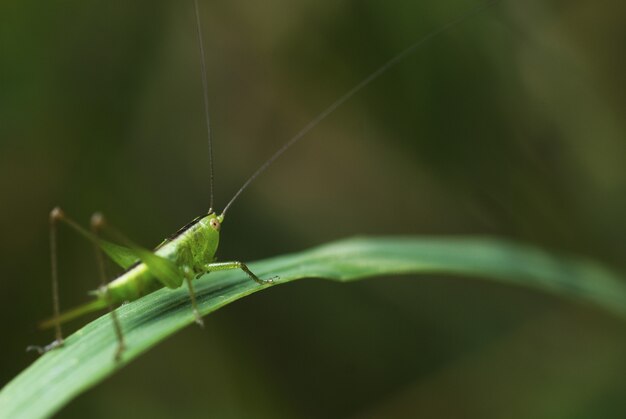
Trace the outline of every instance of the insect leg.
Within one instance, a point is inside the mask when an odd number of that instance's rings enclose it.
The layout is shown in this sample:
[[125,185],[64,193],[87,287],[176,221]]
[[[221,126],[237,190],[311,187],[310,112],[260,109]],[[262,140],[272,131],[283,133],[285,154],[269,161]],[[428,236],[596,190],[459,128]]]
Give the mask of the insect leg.
[[[152,251],[138,245],[107,222],[102,214],[95,214],[98,218],[100,231],[104,230],[123,243],[127,248],[117,246],[130,252],[138,259],[147,266],[149,270],[163,285],[173,289],[179,287],[183,284],[184,278],[181,271],[177,265],[168,259],[158,255]],[[110,243],[98,240],[99,243],[105,243],[110,247]],[[106,253],[109,248],[103,248]]]
[[44,347],[34,346],[29,346],[26,351],[35,350],[41,354],[63,345],[64,341],[62,331],[60,317],[60,301],[59,297],[57,251],[57,228],[58,222],[64,217],[62,210],[56,206],[50,213],[49,219],[50,225],[50,241],[51,263],[52,303],[53,301],[53,315],[55,331],[55,340],[50,344]]
[[195,294],[192,282],[195,276],[195,275],[190,267],[186,266],[182,268],[183,270],[186,282],[188,287],[193,313],[195,318],[195,322],[201,327],[203,327],[204,323],[202,318],[197,307],[196,297]]
[[243,262],[235,261],[230,262],[226,262],[212,263],[205,265],[206,272],[216,271],[236,269],[240,269],[244,271],[250,278],[259,284],[262,285],[272,284],[278,277],[274,277],[266,279],[262,279],[257,276],[252,272],[249,269]]
[[55,340],[51,343],[43,347],[37,346],[29,346],[26,351],[34,350],[42,354],[58,347],[62,346],[64,342],[61,325],[59,289],[58,272],[57,237],[58,222],[64,222],[75,228],[80,234],[83,230],[74,221],[67,217],[61,208],[55,207],[50,213],[49,217],[50,229],[51,274],[52,292],[53,312],[52,323],[55,329]]
[[[118,342],[118,346],[115,355],[115,361],[120,361],[122,354],[125,349],[125,343],[120,322],[115,311],[111,297],[109,293],[108,281],[106,273],[103,251],[97,243],[94,243],[94,248],[99,272],[100,278],[100,290],[104,296],[110,313],[116,336]],[[91,218],[91,229],[94,235],[99,236],[103,223],[103,216],[99,213],[94,213]]]

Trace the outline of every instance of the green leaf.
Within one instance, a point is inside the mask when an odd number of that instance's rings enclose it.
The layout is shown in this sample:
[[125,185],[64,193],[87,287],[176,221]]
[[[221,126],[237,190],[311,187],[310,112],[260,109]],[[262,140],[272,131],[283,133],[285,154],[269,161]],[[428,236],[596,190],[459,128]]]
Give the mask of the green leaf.
[[[251,270],[261,277],[281,276],[275,285],[307,277],[326,278],[344,282],[375,276],[395,274],[452,274],[490,280],[532,288],[593,305],[626,320],[626,283],[602,266],[579,258],[567,258],[551,254],[536,248],[505,241],[485,238],[395,238],[358,238],[340,241],[295,254],[281,256],[249,264]],[[42,356],[0,391],[0,411],[3,417],[18,418],[49,417],[79,394],[96,384],[162,340],[194,321],[187,292],[184,287],[175,290],[163,289],[118,309],[128,348],[119,364],[113,361],[116,342],[109,315],[102,316],[67,338],[65,346]],[[240,298],[269,287],[258,285],[240,271],[224,271],[205,275],[195,283],[200,312],[205,315]]]

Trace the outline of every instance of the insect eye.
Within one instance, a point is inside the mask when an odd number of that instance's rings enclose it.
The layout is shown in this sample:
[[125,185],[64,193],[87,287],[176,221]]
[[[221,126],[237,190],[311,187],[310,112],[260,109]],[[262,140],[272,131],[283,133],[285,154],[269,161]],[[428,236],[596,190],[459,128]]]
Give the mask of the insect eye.
[[220,224],[218,220],[214,218],[215,219],[211,219],[210,222],[211,227],[216,230],[219,230],[220,226]]

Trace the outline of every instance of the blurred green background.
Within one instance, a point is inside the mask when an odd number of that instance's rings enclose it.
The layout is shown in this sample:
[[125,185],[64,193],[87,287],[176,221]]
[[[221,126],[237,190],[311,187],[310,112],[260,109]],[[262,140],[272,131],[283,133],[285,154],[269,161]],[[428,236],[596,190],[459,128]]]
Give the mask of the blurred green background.
[[[622,1],[530,1],[504,1],[440,36],[357,95],[267,171],[232,208],[223,230],[219,259],[253,260],[299,250],[342,237],[364,234],[458,234],[497,235],[541,245],[551,250],[589,256],[626,273],[626,55],[624,51],[626,4]],[[600,311],[530,291],[464,279],[435,277],[394,277],[344,285],[315,280],[301,281],[252,296],[207,317],[205,330],[190,326],[66,407],[59,417],[312,418],[322,417],[619,418],[626,417],[626,337],[624,323]],[[37,331],[36,322],[50,314],[48,212],[56,204],[82,222],[99,209],[124,232],[150,247],[208,208],[208,166],[192,2],[16,1],[0,2],[0,316],[1,328],[0,386],[36,359],[23,348],[52,341],[52,333]],[[217,207],[221,209],[244,180],[283,143],[327,105],[412,41],[460,16],[481,2],[464,0],[386,1],[202,1],[214,138]],[[62,306],[78,305],[98,283],[92,248],[64,228],[59,246]]]

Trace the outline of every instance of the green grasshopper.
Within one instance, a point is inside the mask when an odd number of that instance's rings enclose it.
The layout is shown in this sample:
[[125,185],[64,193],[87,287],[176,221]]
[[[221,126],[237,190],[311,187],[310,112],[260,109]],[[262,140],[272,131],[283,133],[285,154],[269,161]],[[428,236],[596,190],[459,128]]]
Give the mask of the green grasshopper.
[[[246,188],[280,156],[344,103],[365,87],[433,38],[496,3],[492,1],[476,8],[457,19],[431,32],[396,55],[340,97],[312,120],[254,172],[232,198],[219,215],[213,210],[213,165],[206,70],[202,31],[198,4],[198,0],[194,0],[196,22],[203,88],[206,124],[209,147],[210,169],[210,208],[207,214],[197,217],[151,251],[136,244],[107,224],[102,214],[96,212],[91,218],[91,230],[85,229],[66,215],[60,208],[54,208],[50,214],[50,229],[53,317],[40,323],[43,328],[54,328],[56,339],[45,347],[32,346],[28,348],[43,353],[64,345],[61,324],[87,313],[103,309],[109,309],[118,342],[115,359],[120,360],[125,348],[122,328],[114,309],[116,305],[136,300],[163,287],[174,289],[187,284],[194,318],[199,325],[204,324],[197,308],[193,280],[207,273],[216,271],[237,269],[241,270],[260,286],[268,286],[278,278],[260,279],[242,261],[216,262],[215,256],[218,248],[221,227],[228,209]],[[95,297],[92,301],[63,313],[60,310],[57,265],[57,226],[61,221],[94,245],[101,284],[98,290],[93,292]],[[111,282],[106,281],[104,253],[125,271]],[[100,237],[104,229],[125,245],[115,244]]]

